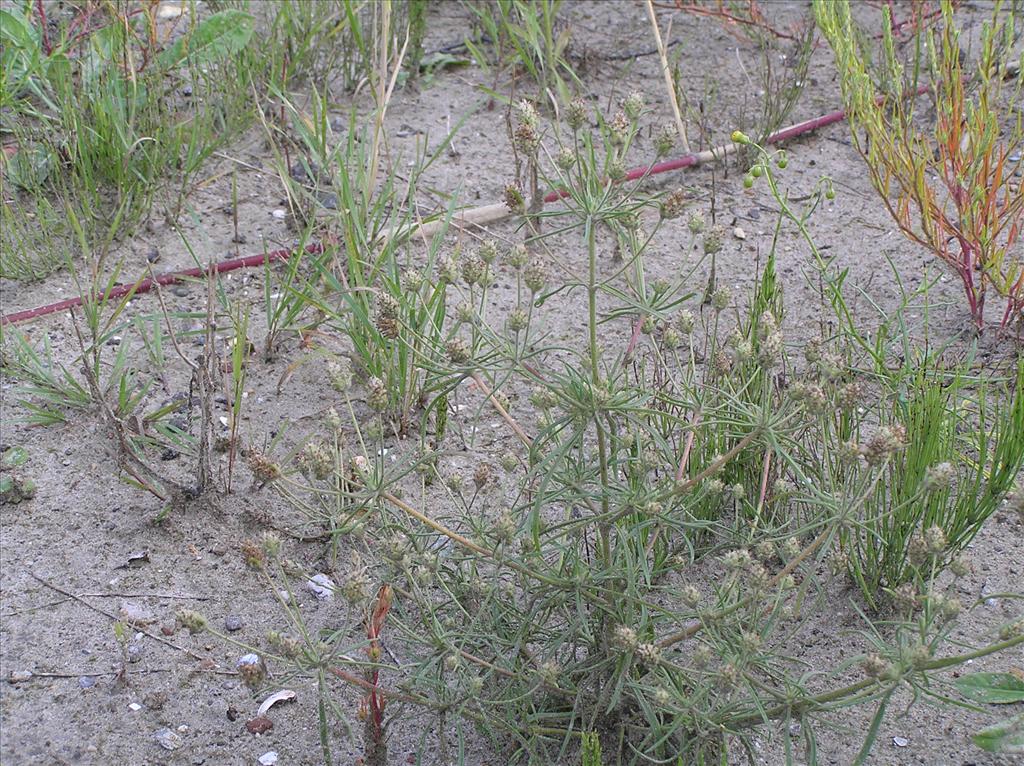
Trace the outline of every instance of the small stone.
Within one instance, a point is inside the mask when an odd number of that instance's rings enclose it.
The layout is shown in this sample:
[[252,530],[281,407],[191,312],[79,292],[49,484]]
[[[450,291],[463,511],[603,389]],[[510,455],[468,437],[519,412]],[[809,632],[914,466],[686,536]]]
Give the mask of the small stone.
[[318,573],[306,581],[306,589],[315,595],[318,600],[328,600],[332,598],[334,589],[336,588],[334,581],[327,575],[323,573]]
[[284,220],[286,217],[286,212],[283,208],[279,208],[272,211],[272,215],[274,219],[280,220]]
[[160,628],[161,633],[165,636],[171,636],[175,634],[177,627],[176,623],[172,622],[163,623]]
[[155,732],[153,736],[156,741],[163,749],[171,751],[176,750],[182,747],[183,741],[180,735],[166,727]]
[[24,682],[30,680],[33,674],[27,670],[20,670],[18,671],[12,671],[9,676],[10,683],[15,684]]
[[140,550],[128,553],[125,563],[119,566],[118,568],[138,568],[150,562],[149,550]]
[[747,236],[743,228],[737,226],[733,230],[733,234],[735,238],[741,240],[745,240]]
[[261,717],[257,717],[246,722],[245,726],[246,730],[253,734],[261,735],[269,731],[273,728],[273,722],[268,718],[263,716]]
[[179,297],[185,297],[189,295],[189,290],[186,286],[182,285],[177,285],[171,288],[172,294]]
[[901,748],[909,746],[909,739],[899,736],[894,736],[893,741],[894,745]]
[[148,251],[146,256],[148,263],[155,263],[160,260],[161,255],[159,249],[153,245]]
[[143,647],[141,643],[137,642],[134,642],[127,647],[127,658],[129,663],[137,663],[142,659]]
[[260,657],[254,653],[248,653],[239,658],[236,663],[236,669],[240,669],[245,666],[250,665],[258,665],[260,662]]
[[142,709],[142,705],[133,702],[128,705],[128,708],[134,712],[138,712]]
[[78,684],[80,688],[84,689],[93,688],[96,684],[96,677],[92,676],[81,676],[78,680]]
[[258,762],[261,766],[273,766],[278,763],[279,757],[276,751],[270,751],[265,753],[259,757]]
[[318,202],[326,209],[331,210],[338,210],[338,202],[337,195],[332,192],[319,192],[317,195]]
[[225,617],[225,627],[228,632],[235,632],[241,630],[243,626],[243,620],[238,615],[229,615]]
[[155,623],[157,620],[156,616],[149,610],[137,604],[125,601],[121,603],[120,614],[128,624],[137,627],[143,627]]
[[233,722],[237,720],[240,715],[240,711],[233,705],[229,705],[226,711],[226,716],[228,720]]
[[155,691],[147,694],[142,700],[143,704],[148,710],[159,711],[163,709],[168,699],[167,693],[162,691]]

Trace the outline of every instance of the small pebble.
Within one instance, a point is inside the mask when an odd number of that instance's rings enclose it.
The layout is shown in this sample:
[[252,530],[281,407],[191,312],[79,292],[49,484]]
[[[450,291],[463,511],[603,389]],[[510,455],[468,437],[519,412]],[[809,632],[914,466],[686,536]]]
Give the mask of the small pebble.
[[137,627],[143,627],[157,621],[155,614],[149,610],[139,605],[125,601],[121,603],[120,614],[128,624]]
[[81,676],[78,680],[78,684],[80,688],[84,689],[93,688],[96,684],[96,677],[92,676]]
[[273,723],[269,718],[263,717],[257,717],[246,722],[245,726],[246,730],[253,734],[263,734],[269,731],[273,728]]
[[159,711],[163,709],[168,699],[167,692],[155,691],[146,695],[142,701],[146,708],[155,711]]
[[240,669],[245,666],[256,665],[260,664],[260,657],[254,653],[249,653],[239,658],[236,663],[236,669]]
[[187,287],[183,285],[177,285],[171,288],[172,294],[179,297],[184,297],[189,295],[189,291]]
[[128,705],[128,708],[134,712],[138,712],[142,709],[142,705],[133,702]]
[[276,751],[269,751],[259,757],[258,762],[261,766],[273,766],[278,763],[279,758]]
[[235,632],[241,630],[243,626],[243,622],[240,616],[234,615],[229,615],[225,617],[225,627],[228,632]]
[[149,263],[155,263],[160,260],[161,255],[159,249],[154,246],[148,250],[146,258]]
[[182,738],[175,732],[167,728],[163,728],[155,732],[153,737],[162,748],[171,751],[179,749],[183,744]]
[[733,231],[734,237],[740,240],[745,240],[747,235],[745,231],[740,227],[735,227]]
[[280,220],[284,220],[286,216],[286,210],[279,208],[272,211],[272,215],[275,219]]
[[906,738],[898,736],[894,736],[893,739],[893,743],[898,747],[907,747],[910,741]]

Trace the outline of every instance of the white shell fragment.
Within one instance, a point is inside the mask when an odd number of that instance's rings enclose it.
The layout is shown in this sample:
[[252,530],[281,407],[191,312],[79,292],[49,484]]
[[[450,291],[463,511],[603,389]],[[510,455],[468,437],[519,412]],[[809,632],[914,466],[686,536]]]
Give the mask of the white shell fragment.
[[307,580],[305,587],[309,591],[315,595],[318,600],[327,600],[332,598],[336,585],[332,579],[327,575],[323,573],[318,573]]
[[296,698],[296,694],[293,690],[287,689],[282,689],[267,697],[260,706],[257,713],[257,717],[263,717],[270,709],[274,705],[280,702],[291,701]]

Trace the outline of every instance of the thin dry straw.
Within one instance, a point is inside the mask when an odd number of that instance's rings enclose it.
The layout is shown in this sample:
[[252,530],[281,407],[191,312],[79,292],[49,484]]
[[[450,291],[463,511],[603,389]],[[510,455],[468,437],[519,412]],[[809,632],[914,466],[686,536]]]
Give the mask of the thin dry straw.
[[[109,300],[131,294],[142,294],[150,291],[155,283],[164,286],[195,278],[263,265],[271,262],[288,259],[297,252],[289,249],[280,249],[269,253],[227,260],[214,264],[207,268],[195,268],[164,274],[155,278],[141,278],[136,283],[114,286],[101,297]],[[636,167],[627,173],[624,180],[628,181],[694,166],[725,157],[735,152],[739,145],[731,142],[718,147],[647,166]],[[838,110],[793,125],[769,135],[764,143],[775,144],[843,120],[847,117],[845,110]],[[2,325],[15,324],[82,305],[82,297],[77,297],[5,315],[0,321]],[[503,219],[510,214],[503,202],[461,211],[452,220],[457,224],[483,224]],[[442,224],[437,220],[416,226],[409,235],[428,236]],[[566,190],[557,190],[548,193],[542,200],[546,203],[552,203],[569,195]],[[316,254],[324,252],[325,244],[317,243],[304,248],[307,254]],[[923,86],[916,91],[918,96],[928,89]]]

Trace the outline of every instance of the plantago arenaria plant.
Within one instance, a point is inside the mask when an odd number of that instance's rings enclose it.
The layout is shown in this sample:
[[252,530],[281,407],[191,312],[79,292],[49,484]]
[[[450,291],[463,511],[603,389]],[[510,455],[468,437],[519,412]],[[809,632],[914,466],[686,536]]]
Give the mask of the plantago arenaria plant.
[[[473,724],[513,763],[675,760],[682,763],[725,762],[753,751],[755,735],[799,723],[808,749],[824,715],[858,703],[878,703],[880,719],[899,687],[927,688],[938,670],[1024,642],[1024,637],[998,638],[958,656],[939,654],[959,613],[970,609],[935,583],[942,569],[978,528],[966,505],[887,507],[890,479],[907,483],[913,501],[952,497],[950,487],[975,486],[1001,500],[1016,448],[1008,416],[998,415],[996,446],[963,443],[961,425],[978,414],[969,407],[953,419],[933,378],[920,383],[942,406],[943,440],[908,464],[918,430],[894,397],[868,397],[854,365],[862,346],[831,338],[809,346],[804,359],[790,357],[773,255],[748,302],[721,284],[709,284],[704,301],[687,288],[689,263],[677,279],[650,279],[647,251],[663,226],[683,226],[710,257],[726,246],[718,228],[706,226],[682,195],[648,196],[634,183],[615,183],[644,114],[642,98],[632,97],[594,130],[582,102],[565,108],[566,126],[530,134],[539,180],[565,193],[563,206],[519,214],[553,224],[522,226],[530,234],[501,257],[490,242],[455,253],[431,245],[430,270],[384,261],[373,282],[335,286],[350,308],[350,337],[401,353],[436,392],[433,443],[424,417],[419,447],[395,440],[383,424],[392,405],[385,375],[367,375],[362,403],[338,385],[344,403],[326,414],[325,424],[276,469],[254,463],[261,476],[341,547],[356,548],[359,563],[332,582],[360,601],[361,617],[285,656],[271,645],[276,662],[317,680],[323,716],[361,714],[365,754],[381,753],[381,732],[409,705],[437,718],[439,752],[446,752],[448,732]],[[812,618],[803,608],[827,593],[826,566],[841,549],[852,566],[882,571],[853,544],[862,530],[870,543],[902,519],[910,572],[885,570],[906,606],[891,629],[867,632],[864,655],[809,675],[787,656],[787,642]],[[793,209],[777,175],[787,161],[750,144],[778,210],[778,227],[794,226],[813,247],[808,218],[832,187],[820,184],[807,210]],[[584,301],[583,320],[564,343],[544,333],[553,306],[575,293]],[[491,406],[508,435],[494,454],[481,446],[478,412]],[[291,592],[303,569],[254,555],[277,591]],[[448,297],[428,312],[432,338],[418,351],[414,317],[438,288]],[[488,287],[501,270],[517,295],[502,317]],[[291,635],[314,636],[300,610],[286,603]],[[383,613],[399,661],[380,652]],[[841,282],[833,279],[828,298],[842,312]],[[374,604],[366,604],[374,582],[387,583]],[[874,745],[876,726],[864,737],[864,758]],[[784,371],[800,370],[799,383],[785,384]],[[349,684],[357,699],[327,684]],[[863,678],[848,676],[863,661]],[[513,408],[509,392],[524,392]]]

